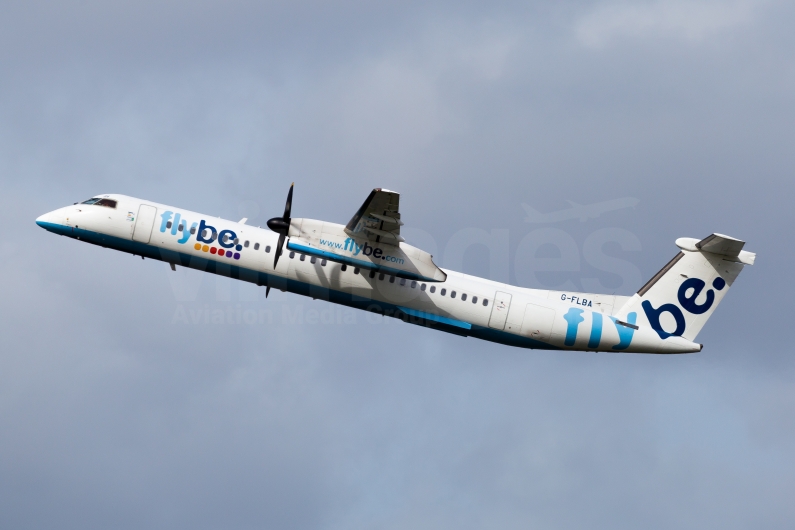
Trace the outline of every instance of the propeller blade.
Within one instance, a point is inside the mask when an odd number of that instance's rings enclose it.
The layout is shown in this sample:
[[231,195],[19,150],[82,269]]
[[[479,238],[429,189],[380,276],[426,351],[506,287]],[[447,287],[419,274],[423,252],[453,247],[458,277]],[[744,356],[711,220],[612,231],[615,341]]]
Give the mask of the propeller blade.
[[293,182],[289,188],[287,200],[285,205],[284,216],[273,218],[267,221],[267,225],[270,229],[279,234],[278,243],[275,250],[274,259],[274,269],[276,268],[279,258],[282,254],[285,239],[289,231],[291,220],[290,219],[294,184]]
[[270,291],[270,287],[269,284],[266,288],[266,299],[268,296]]
[[288,193],[287,201],[286,201],[284,213],[283,218],[287,221],[288,225],[291,217],[291,211],[292,199],[293,195],[294,181],[290,187]]
[[281,257],[285,237],[284,233],[280,233],[278,242],[275,250],[274,263],[274,268],[275,270],[277,265],[280,255]]

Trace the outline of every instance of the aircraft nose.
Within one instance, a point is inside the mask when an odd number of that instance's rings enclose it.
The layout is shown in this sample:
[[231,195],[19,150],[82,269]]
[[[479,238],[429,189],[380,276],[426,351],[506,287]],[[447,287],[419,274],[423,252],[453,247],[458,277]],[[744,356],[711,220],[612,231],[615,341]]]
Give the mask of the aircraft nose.
[[55,210],[44,214],[40,216],[36,219],[36,224],[44,229],[51,230],[63,224],[63,214],[62,210]]
[[51,218],[50,213],[45,213],[37,218],[35,223],[41,227],[46,228],[46,226],[49,222],[50,216]]

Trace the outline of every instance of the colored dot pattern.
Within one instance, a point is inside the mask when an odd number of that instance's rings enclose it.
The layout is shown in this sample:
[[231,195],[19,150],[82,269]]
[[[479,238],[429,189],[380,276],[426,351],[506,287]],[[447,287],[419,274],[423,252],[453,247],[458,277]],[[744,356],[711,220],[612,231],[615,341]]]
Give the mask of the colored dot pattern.
[[205,252],[222,257],[232,258],[236,260],[240,260],[240,252],[233,252],[222,248],[212,247],[198,243],[194,245],[194,250]]

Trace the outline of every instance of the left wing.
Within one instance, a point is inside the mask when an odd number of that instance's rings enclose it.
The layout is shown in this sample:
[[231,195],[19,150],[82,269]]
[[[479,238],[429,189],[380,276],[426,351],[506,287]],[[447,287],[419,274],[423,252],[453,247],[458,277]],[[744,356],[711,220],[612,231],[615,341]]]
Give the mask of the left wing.
[[345,228],[345,232],[352,237],[364,238],[384,244],[397,245],[405,240],[400,234],[400,228],[404,223],[400,220],[399,205],[399,193],[381,188],[375,188],[370,194]]

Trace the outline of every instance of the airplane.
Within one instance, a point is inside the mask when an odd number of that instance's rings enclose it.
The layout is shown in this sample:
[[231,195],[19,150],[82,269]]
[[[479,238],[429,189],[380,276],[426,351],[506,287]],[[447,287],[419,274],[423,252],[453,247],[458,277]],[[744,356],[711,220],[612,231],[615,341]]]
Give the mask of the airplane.
[[555,223],[565,221],[571,219],[578,219],[583,223],[589,218],[596,218],[605,213],[626,208],[634,208],[639,202],[638,198],[626,197],[586,205],[582,205],[571,201],[567,201],[571,206],[571,208],[543,214],[525,203],[521,205],[527,215],[524,222],[541,224],[546,223]]
[[267,221],[268,229],[247,225],[247,219],[235,222],[129,196],[113,194],[102,195],[41,215],[35,223],[51,232],[85,242],[168,263],[174,271],[176,264],[265,286],[267,295],[273,288],[368,311],[450,333],[522,348],[538,349],[667,354],[700,352],[704,346],[694,341],[745,265],[753,265],[756,255],[743,249],[745,242],[716,232],[702,239],[682,238],[675,240],[680,252],[632,296],[522,288],[437,267],[429,253],[406,243],[400,233],[402,224],[398,192],[375,188],[346,225],[304,218],[292,218],[293,185],[290,186],[283,215]]

